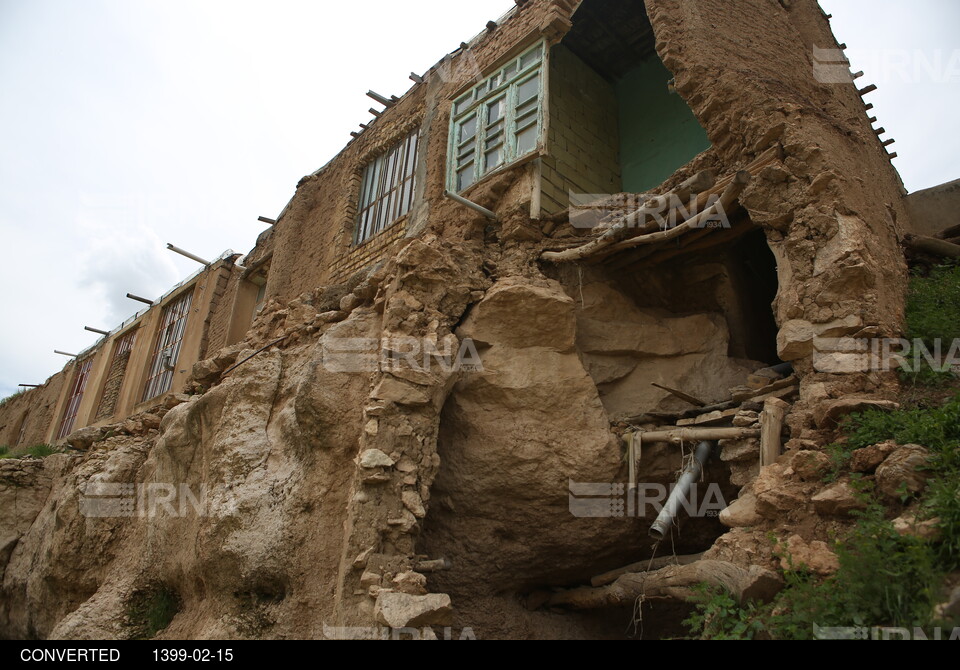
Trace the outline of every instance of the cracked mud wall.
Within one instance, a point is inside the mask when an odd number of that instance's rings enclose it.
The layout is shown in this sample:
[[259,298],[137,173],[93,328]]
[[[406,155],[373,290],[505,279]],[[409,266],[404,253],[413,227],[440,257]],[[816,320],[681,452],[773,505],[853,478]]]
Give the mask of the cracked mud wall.
[[827,20],[815,1],[782,3],[771,0],[749,0],[732,4],[718,1],[647,0],[648,12],[655,28],[660,56],[676,77],[676,86],[707,130],[717,162],[726,166],[742,165],[775,141],[782,145],[786,157],[779,166],[768,168],[740,199],[753,221],[763,227],[778,261],[780,291],[774,305],[781,332],[778,342],[781,358],[795,363],[804,377],[802,402],[810,410],[829,399],[852,394],[889,394],[889,378],[879,374],[831,376],[812,371],[813,337],[898,337],[903,330],[906,265],[899,247],[905,215],[902,184],[868,121],[862,100],[852,84],[820,84],[814,76],[813,47],[837,48]]

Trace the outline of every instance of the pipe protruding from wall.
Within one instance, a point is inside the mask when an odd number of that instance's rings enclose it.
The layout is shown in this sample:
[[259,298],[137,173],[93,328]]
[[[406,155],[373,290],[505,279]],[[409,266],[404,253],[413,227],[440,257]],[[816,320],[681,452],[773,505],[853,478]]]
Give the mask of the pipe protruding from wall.
[[154,301],[131,293],[127,293],[126,296],[129,299],[146,304],[151,306],[154,305]]
[[167,245],[167,249],[172,251],[183,256],[203,265],[210,265],[210,262],[202,258],[184,250],[175,246],[169,243]]
[[87,326],[85,325],[84,330],[105,336],[108,336],[110,333],[107,331]]
[[490,210],[469,200],[447,190],[444,190],[444,196],[485,216],[493,221],[497,221],[498,219],[496,214]]
[[696,448],[693,459],[681,476],[649,532],[650,537],[658,541],[664,539],[673,525],[681,506],[689,503],[691,489],[696,482],[700,480],[705,466],[715,445],[713,441],[703,441]]
[[54,353],[59,355],[68,356],[66,357],[76,358],[77,354],[70,353],[58,350],[54,350]]

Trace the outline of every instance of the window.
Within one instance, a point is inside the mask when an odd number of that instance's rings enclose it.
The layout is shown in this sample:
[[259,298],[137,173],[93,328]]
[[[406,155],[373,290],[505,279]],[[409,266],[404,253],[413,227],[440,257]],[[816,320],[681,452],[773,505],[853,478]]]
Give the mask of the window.
[[93,361],[93,357],[91,356],[83,361],[78,363],[77,371],[72,388],[71,392],[57,436],[58,440],[64,438],[72,432],[89,376]]
[[260,313],[265,305],[265,300],[268,283],[268,277],[266,269],[250,277],[249,281],[257,290],[253,311],[251,315],[251,320],[255,319]]
[[359,216],[354,238],[354,244],[360,244],[381,232],[410,211],[414,195],[419,131],[415,131],[385,154],[375,159],[365,167],[362,179]]
[[114,348],[114,353],[101,397],[100,404],[96,416],[97,421],[110,417],[114,414],[130,356],[136,339],[137,329],[132,329],[117,339]]
[[544,45],[541,43],[514,60],[454,102],[451,126],[448,184],[450,191],[461,192],[489,173],[535,151],[540,143],[543,126],[542,118]]
[[180,352],[185,328],[192,300],[193,289],[186,291],[178,298],[163,309],[161,327],[158,337],[143,398],[145,402],[164,393],[171,388],[173,375]]

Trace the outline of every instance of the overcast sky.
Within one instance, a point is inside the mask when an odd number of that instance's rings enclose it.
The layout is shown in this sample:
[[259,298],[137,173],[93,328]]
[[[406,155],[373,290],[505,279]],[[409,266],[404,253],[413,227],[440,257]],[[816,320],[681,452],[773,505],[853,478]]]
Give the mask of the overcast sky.
[[[359,4],[311,0],[0,0],[0,227],[9,283],[0,296],[4,327],[0,331],[0,398],[14,392],[18,383],[41,383],[66,363],[53,349],[77,352],[95,343],[98,336],[82,331],[85,325],[110,330],[137,311],[137,304],[124,297],[127,291],[155,299],[199,266],[164,250],[168,241],[209,259],[230,248],[246,253],[264,227],[256,217],[277,215],[292,195],[298,179],[325,164],[347,143],[350,131],[369,118],[367,89],[400,96],[410,85],[409,72],[423,72],[513,6],[513,0],[369,0]],[[881,86],[870,98],[901,157],[895,162],[911,191],[960,178],[956,162],[960,133],[960,3],[955,0],[822,0],[840,39],[849,45],[855,68],[868,71],[862,82]],[[903,51],[890,56],[890,44]]]

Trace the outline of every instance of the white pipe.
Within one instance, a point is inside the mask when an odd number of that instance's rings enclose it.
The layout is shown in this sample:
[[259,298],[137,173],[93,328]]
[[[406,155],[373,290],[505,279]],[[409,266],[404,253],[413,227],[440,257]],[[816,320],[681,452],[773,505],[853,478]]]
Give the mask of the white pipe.
[[698,446],[695,452],[693,460],[681,476],[655,522],[649,532],[650,537],[659,541],[665,537],[674,523],[682,502],[688,501],[690,492],[693,486],[701,477],[704,468],[714,447],[715,442],[703,441]]
[[203,265],[208,266],[210,265],[210,262],[191,253],[177,247],[172,244],[168,243],[167,245],[167,249],[179,254]]
[[447,198],[451,199],[460,204],[482,214],[493,221],[498,221],[497,215],[492,211],[454,193],[445,190],[444,194]]

